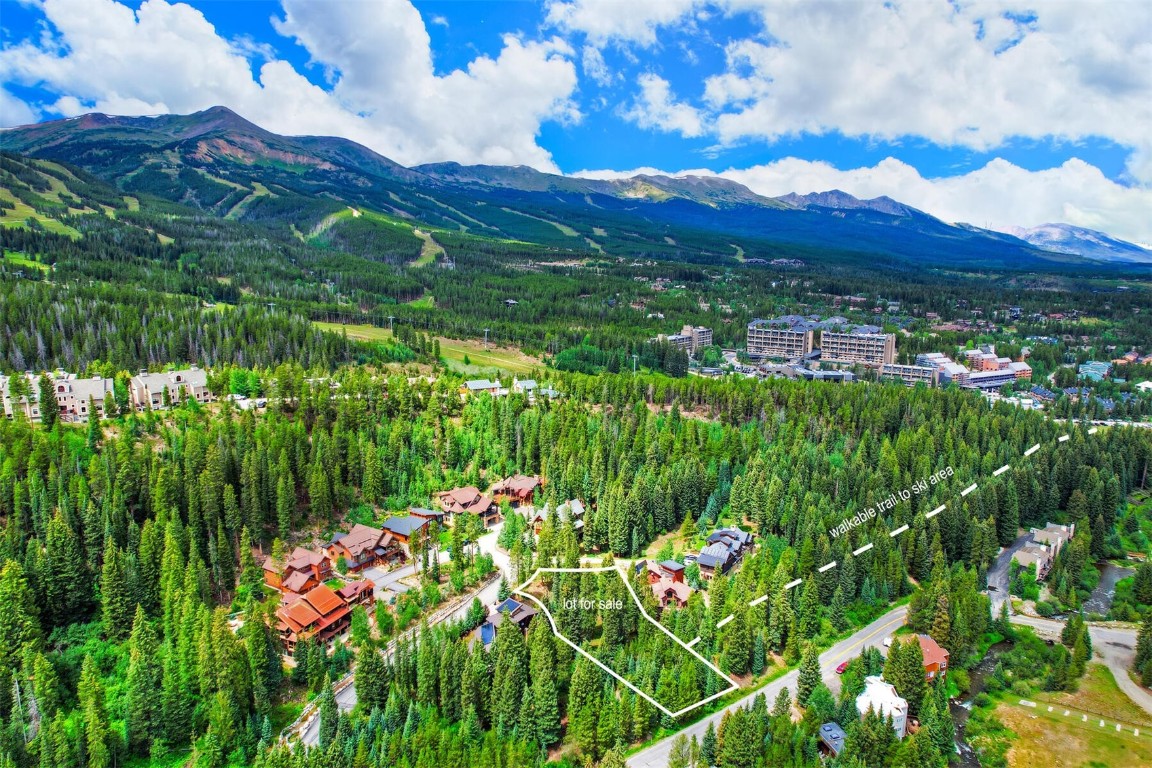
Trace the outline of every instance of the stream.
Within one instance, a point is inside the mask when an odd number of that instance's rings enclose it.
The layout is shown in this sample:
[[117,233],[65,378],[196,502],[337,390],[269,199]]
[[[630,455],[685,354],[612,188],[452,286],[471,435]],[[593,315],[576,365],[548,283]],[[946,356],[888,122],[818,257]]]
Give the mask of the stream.
[[1011,643],[1005,641],[992,645],[978,665],[969,671],[970,685],[965,699],[951,699],[949,705],[950,711],[955,727],[955,745],[959,759],[951,764],[963,768],[982,768],[974,749],[966,741],[965,727],[971,712],[974,698],[984,690],[986,677],[994,670],[1000,655],[1011,647]]
[[1134,574],[1134,570],[1114,565],[1110,563],[1096,566],[1100,572],[1100,580],[1088,599],[1083,602],[1083,609],[1085,614],[1092,613],[1107,615],[1115,595],[1115,586],[1118,581]]

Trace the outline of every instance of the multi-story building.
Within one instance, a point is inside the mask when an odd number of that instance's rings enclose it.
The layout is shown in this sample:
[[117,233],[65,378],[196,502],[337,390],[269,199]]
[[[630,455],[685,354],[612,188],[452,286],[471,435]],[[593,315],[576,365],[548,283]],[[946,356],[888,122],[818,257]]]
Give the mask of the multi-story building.
[[881,365],[880,374],[881,378],[901,379],[907,386],[914,386],[919,383],[923,383],[929,386],[933,386],[937,383],[938,373],[937,368],[933,366],[890,364]]
[[159,373],[149,373],[144,370],[131,378],[131,392],[133,403],[139,410],[149,406],[152,410],[162,409],[192,399],[199,403],[209,402],[214,398],[208,387],[207,372],[196,366],[187,369],[170,371]]
[[815,332],[819,326],[806,318],[794,314],[773,319],[756,319],[749,323],[747,329],[747,354],[752,358],[799,359],[813,351]]
[[1016,373],[1008,368],[1004,370],[995,370],[977,371],[968,373],[965,381],[959,385],[968,389],[998,389],[1006,384],[1013,384],[1017,378]]
[[690,325],[684,325],[679,333],[665,336],[661,335],[656,338],[657,341],[664,341],[676,347],[683,349],[693,354],[701,348],[712,345],[713,333],[711,329],[704,327],[694,327]]
[[[10,419],[17,413],[23,413],[24,417],[32,421],[38,421],[40,417],[39,390],[39,379],[31,371],[27,371],[23,374],[17,374],[11,377],[0,375],[0,396],[2,396],[4,415]],[[22,375],[25,381],[23,394],[16,395],[12,394],[17,385],[17,379]]]
[[856,704],[859,712],[862,716],[871,710],[883,716],[891,716],[894,730],[898,739],[902,739],[905,735],[907,726],[908,706],[907,701],[899,696],[894,686],[886,682],[879,676],[867,676],[865,680],[865,690],[856,698]]
[[74,374],[66,373],[62,370],[57,370],[52,379],[56,399],[63,421],[86,422],[89,416],[89,402],[94,402],[97,408],[103,409],[106,398],[113,393],[114,387],[113,379],[99,376],[83,379]]
[[877,366],[893,363],[896,355],[895,342],[895,335],[882,333],[880,328],[873,326],[858,326],[847,332],[824,331],[821,335],[820,345],[822,362],[850,364],[858,363]]

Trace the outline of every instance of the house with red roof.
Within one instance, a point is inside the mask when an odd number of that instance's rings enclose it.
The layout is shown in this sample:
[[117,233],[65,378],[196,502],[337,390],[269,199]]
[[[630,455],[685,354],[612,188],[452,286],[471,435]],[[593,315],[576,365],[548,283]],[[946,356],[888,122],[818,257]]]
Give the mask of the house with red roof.
[[486,527],[490,527],[500,521],[500,515],[499,506],[488,496],[472,485],[438,493],[436,497],[443,510],[450,516],[466,512],[480,516]]
[[354,573],[371,566],[390,564],[404,559],[405,553],[394,535],[388,531],[357,523],[348,533],[335,536],[323,547],[333,568],[340,558],[344,559],[349,571]]
[[926,634],[918,634],[917,638],[921,648],[926,680],[930,682],[945,675],[948,666],[949,652],[943,648],[930,636]]
[[329,560],[322,554],[297,546],[282,565],[271,557],[266,558],[263,567],[265,584],[276,589],[301,595],[323,582],[331,576],[331,568]]
[[316,639],[322,642],[327,642],[348,629],[350,622],[351,606],[326,585],[321,584],[287,605],[283,605],[277,610],[278,632],[287,652],[292,654],[297,643],[306,639]]
[[516,474],[496,484],[493,488],[493,493],[497,502],[506,500],[515,505],[532,503],[535,491],[543,484],[539,476],[528,476]]

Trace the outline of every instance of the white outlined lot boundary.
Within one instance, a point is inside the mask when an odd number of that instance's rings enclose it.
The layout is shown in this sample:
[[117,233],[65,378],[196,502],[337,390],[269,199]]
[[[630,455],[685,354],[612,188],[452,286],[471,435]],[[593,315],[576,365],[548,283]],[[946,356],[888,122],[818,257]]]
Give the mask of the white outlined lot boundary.
[[[527,580],[514,589],[512,593],[530,600],[538,606],[547,618],[555,636],[617,680],[671,718],[675,718],[738,689],[739,685],[708,660],[691,648],[697,640],[686,643],[657,621],[648,615],[624,572],[616,566],[594,566],[576,568],[537,568]],[[526,588],[542,573],[602,573],[612,571],[622,579],[632,599],[642,616],[659,629],[687,652],[714,672],[729,684],[728,688],[674,712],[668,709],[655,699],[560,633],[553,617],[545,604],[535,596],[527,592]]]

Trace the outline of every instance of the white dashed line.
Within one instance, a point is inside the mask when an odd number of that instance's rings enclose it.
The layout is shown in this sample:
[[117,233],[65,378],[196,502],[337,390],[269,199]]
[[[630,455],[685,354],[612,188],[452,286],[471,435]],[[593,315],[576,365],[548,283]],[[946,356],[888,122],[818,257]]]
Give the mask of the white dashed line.
[[926,519],[929,519],[934,516],[945,510],[946,506],[945,503],[941,505],[925,515]]
[[857,556],[869,550],[874,546],[873,543],[869,543],[853,551],[853,555]]
[[784,586],[784,590],[787,590],[799,585],[803,580],[798,578],[788,583]]
[[1010,465],[1007,464],[994,471],[993,476],[996,477],[1006,472],[1010,469]]
[[734,614],[730,614],[730,615],[720,621],[716,625],[718,629],[724,626],[735,618]]
[[1026,457],[1030,456],[1039,451],[1040,447],[1041,447],[1039,443],[1037,443],[1026,451],[1025,450],[1024,456]]
[[768,595],[766,594],[760,597],[753,600],[748,603],[749,606],[755,606],[760,604],[764,602],[768,599]]
[[905,524],[894,530],[888,535],[891,537],[895,537],[901,534],[909,529],[909,525]]
[[832,561],[827,564],[819,568],[818,572],[822,573],[827,571],[833,568],[837,565],[837,561]]
[[698,636],[697,637],[688,643],[687,642],[687,647],[691,648],[693,646],[698,643],[701,639],[701,638],[702,637]]
[[1070,439],[1070,435],[1064,434],[1066,435],[1063,435],[1058,438],[1058,442],[1064,442],[1069,440]]
[[966,488],[961,492],[961,496],[963,497],[968,495],[979,488],[977,483],[973,483],[973,484]]

